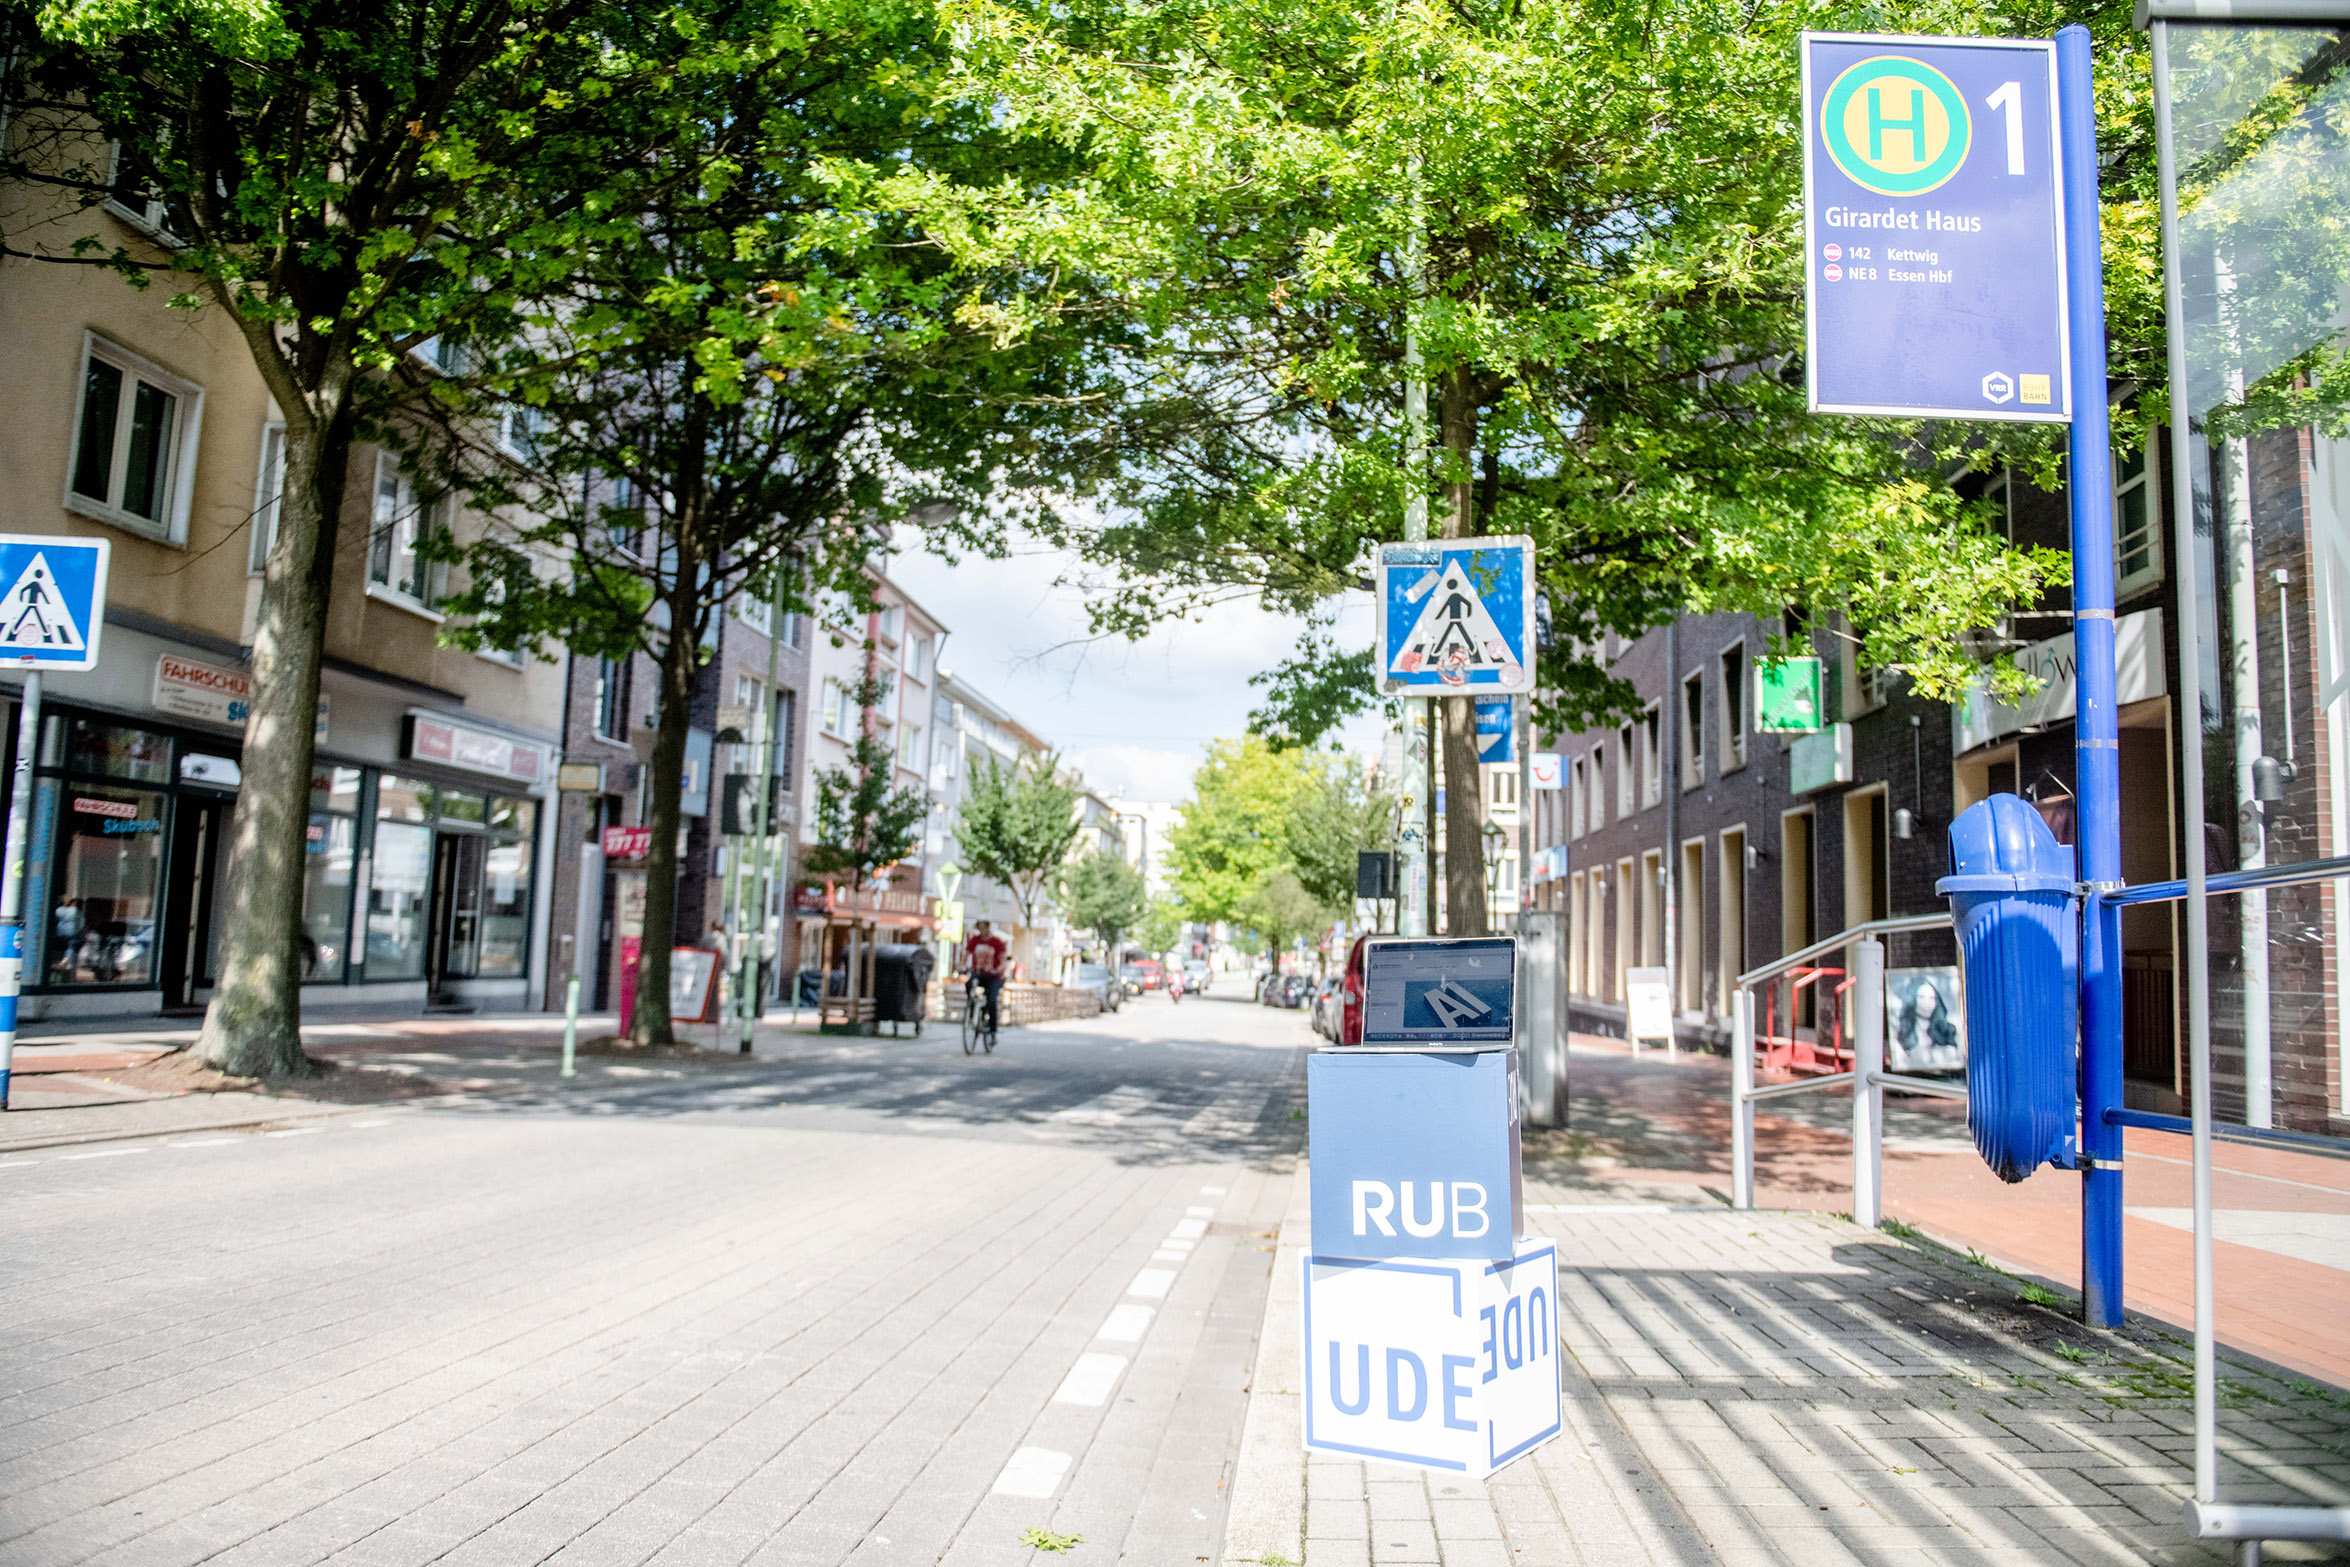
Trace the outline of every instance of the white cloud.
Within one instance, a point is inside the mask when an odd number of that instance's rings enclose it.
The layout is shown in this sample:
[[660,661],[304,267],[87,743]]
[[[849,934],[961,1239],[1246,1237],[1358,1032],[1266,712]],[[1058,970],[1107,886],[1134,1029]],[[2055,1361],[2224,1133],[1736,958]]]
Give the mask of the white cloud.
[[[1091,638],[1083,589],[1058,583],[1080,566],[1074,556],[1021,538],[1006,559],[969,558],[951,564],[928,553],[908,552],[891,558],[890,576],[951,630],[942,663],[1077,761],[1096,788],[1135,800],[1181,800],[1208,742],[1245,733],[1247,714],[1265,695],[1248,678],[1275,665],[1294,648],[1304,623],[1245,603],[1211,604],[1194,619],[1161,625],[1140,641]],[[1369,596],[1354,593],[1342,607],[1336,634],[1342,644],[1370,640]],[[1381,724],[1375,713],[1350,723],[1342,736],[1357,752],[1375,753]]]

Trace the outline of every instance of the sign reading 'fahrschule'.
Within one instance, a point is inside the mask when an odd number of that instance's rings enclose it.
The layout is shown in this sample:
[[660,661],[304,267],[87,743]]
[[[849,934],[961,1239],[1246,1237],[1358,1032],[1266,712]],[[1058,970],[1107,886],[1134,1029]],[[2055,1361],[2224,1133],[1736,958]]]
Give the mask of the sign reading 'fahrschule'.
[[1803,40],[1808,394],[1815,412],[2062,422],[2070,418],[2053,45],[2047,42],[1806,33]]

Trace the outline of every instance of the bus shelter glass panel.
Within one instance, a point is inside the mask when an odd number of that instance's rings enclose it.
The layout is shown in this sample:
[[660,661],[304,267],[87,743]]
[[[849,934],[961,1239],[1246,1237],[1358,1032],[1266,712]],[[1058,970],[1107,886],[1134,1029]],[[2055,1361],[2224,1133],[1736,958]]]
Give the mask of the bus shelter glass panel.
[[159,793],[68,781],[61,790],[54,899],[49,913],[46,980],[56,985],[147,985],[155,983],[154,962],[162,863],[165,796]]
[[[2195,610],[2180,645],[2195,661],[2201,711],[2177,716],[2183,735],[2200,737],[2204,820],[2179,824],[2182,835],[2200,835],[2211,873],[2350,855],[2350,438],[2344,427],[2350,384],[2350,46],[2341,27],[2159,23],[2179,227],[2176,265],[2183,309],[2171,322],[2183,419],[2176,541]],[[2214,1107],[2221,1118],[2325,1132],[2328,1113],[2350,1109],[2340,1031],[2350,998],[2341,938],[2350,882],[2330,882],[2213,898],[2184,917],[2208,920]]]

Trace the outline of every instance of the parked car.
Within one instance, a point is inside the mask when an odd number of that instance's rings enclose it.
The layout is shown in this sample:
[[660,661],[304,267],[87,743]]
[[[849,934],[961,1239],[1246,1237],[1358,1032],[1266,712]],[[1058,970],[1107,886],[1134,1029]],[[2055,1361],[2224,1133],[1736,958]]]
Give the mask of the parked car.
[[1338,1031],[1334,1037],[1336,1043],[1345,1046],[1361,1046],[1364,1032],[1364,998],[1365,962],[1368,934],[1356,936],[1350,948],[1341,984]]
[[1267,1006],[1281,1006],[1280,994],[1286,977],[1276,969],[1259,976],[1256,986],[1256,998],[1260,1004]]
[[1131,960],[1127,967],[1139,976],[1142,990],[1157,990],[1165,988],[1166,978],[1160,959],[1145,957]]
[[1310,992],[1311,1024],[1317,1033],[1335,1042],[1339,1039],[1340,1005],[1342,994],[1341,981],[1333,976],[1314,980]]
[[1073,982],[1074,988],[1092,989],[1100,996],[1102,1011],[1117,1012],[1125,998],[1125,987],[1106,965],[1092,963],[1079,963],[1076,967]]
[[1285,976],[1280,991],[1278,1005],[1291,1009],[1297,1009],[1304,1005],[1312,985],[1311,979],[1302,973]]
[[1210,989],[1211,969],[1206,959],[1192,959],[1184,962],[1182,966],[1187,992],[1196,995],[1206,995]]

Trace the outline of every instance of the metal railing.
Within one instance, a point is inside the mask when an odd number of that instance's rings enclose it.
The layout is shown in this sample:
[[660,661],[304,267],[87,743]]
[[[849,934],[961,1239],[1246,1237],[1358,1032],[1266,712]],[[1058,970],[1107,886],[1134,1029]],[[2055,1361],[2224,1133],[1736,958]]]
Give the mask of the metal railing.
[[[1854,1086],[1854,1221],[1874,1229],[1883,1218],[1881,1170],[1884,1088],[1965,1099],[1964,1085],[1885,1072],[1884,948],[1877,936],[1951,928],[1948,913],[1865,922],[1738,976],[1733,989],[1733,1142],[1732,1203],[1738,1209],[1753,1208],[1756,1102],[1845,1085]],[[1852,1069],[1757,1087],[1753,987],[1809,964],[1813,958],[1851,948]]]

